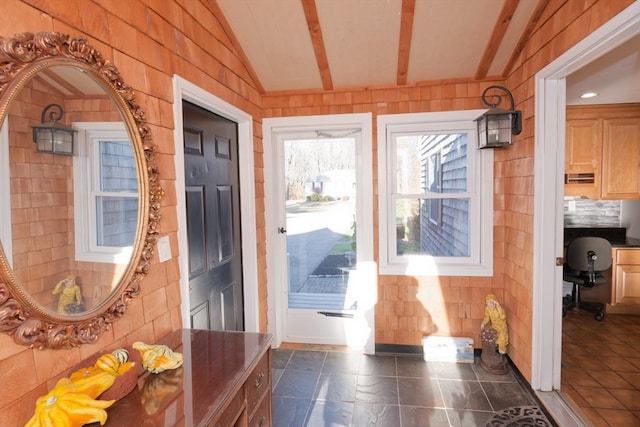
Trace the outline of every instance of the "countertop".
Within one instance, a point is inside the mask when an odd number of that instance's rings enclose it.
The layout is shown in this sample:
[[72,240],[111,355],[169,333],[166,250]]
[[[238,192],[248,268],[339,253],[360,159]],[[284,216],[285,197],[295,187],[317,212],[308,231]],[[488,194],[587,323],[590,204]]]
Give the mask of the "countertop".
[[261,355],[267,351],[271,344],[272,336],[268,334],[220,331],[212,331],[181,329],[170,334],[159,342],[183,354],[184,359],[183,366],[177,369],[156,374],[145,373],[138,378],[137,384],[133,391],[107,409],[108,416],[106,426],[172,426],[176,425],[195,426],[205,422],[224,405],[233,389],[246,379],[246,374],[254,367]]
[[621,245],[614,245],[616,246],[620,246],[634,248],[640,248],[640,239],[627,237],[625,244]]
[[600,227],[566,227],[564,230],[564,239],[565,247],[572,240],[578,237],[590,236],[597,237],[601,237],[607,239],[613,247],[619,247],[640,248],[640,239],[626,236],[626,228]]

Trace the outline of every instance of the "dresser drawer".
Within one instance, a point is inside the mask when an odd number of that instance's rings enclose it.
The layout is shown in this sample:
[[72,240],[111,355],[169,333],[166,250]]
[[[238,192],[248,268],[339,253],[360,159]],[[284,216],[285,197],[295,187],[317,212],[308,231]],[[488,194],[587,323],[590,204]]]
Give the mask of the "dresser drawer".
[[270,394],[261,401],[260,405],[249,422],[249,427],[271,427],[271,400]]
[[271,384],[270,350],[264,354],[264,355],[251,374],[246,382],[247,398],[247,409],[249,414],[251,414],[258,404],[265,393],[270,390]]
[[245,406],[245,399],[244,388],[241,388],[239,392],[235,395],[218,420],[214,423],[208,425],[212,425],[216,427],[225,427],[234,426],[237,419],[241,417],[243,413]]

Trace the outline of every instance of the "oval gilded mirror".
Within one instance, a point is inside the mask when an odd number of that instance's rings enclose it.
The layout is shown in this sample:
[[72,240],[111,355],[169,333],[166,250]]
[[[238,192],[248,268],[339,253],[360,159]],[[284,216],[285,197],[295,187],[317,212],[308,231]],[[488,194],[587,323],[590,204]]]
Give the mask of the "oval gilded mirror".
[[128,301],[139,293],[140,280],[147,274],[157,236],[162,190],[158,181],[158,170],[154,157],[155,148],[142,109],[134,102],[134,90],[123,81],[114,65],[104,59],[84,38],[45,32],[21,34],[0,41],[0,169],[10,171],[0,176],[0,330],[11,335],[15,342],[37,348],[67,348],[95,341],[113,322],[124,314]]

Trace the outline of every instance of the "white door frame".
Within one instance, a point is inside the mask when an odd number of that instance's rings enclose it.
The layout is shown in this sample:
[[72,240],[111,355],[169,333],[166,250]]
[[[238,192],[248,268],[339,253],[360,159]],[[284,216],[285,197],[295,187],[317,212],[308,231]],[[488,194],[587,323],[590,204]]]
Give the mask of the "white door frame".
[[184,100],[195,104],[238,124],[238,137],[240,192],[240,201],[242,213],[241,230],[242,236],[242,259],[245,332],[259,332],[259,311],[256,216],[253,135],[252,131],[253,121],[252,116],[179,76],[175,74],[173,79],[174,95],[174,104],[175,182],[178,228],[177,233],[178,241],[182,323],[184,328],[190,328],[188,246],[186,226],[185,173],[184,168],[182,102]]
[[357,208],[362,214],[362,221],[358,222],[357,245],[358,280],[366,282],[370,292],[366,296],[366,300],[359,300],[363,308],[363,317],[368,327],[368,334],[364,348],[365,353],[371,354],[375,353],[375,326],[374,311],[377,298],[377,281],[378,269],[373,257],[373,187],[372,160],[373,156],[372,139],[372,113],[367,113],[269,118],[263,118],[263,138],[265,182],[265,208],[267,253],[268,309],[268,331],[274,335],[273,346],[279,348],[284,336],[284,321],[283,310],[286,305],[286,286],[277,286],[278,283],[287,283],[286,273],[278,267],[283,262],[275,257],[279,254],[286,253],[286,236],[278,233],[280,218],[284,216],[283,208],[278,202],[281,189],[278,184],[277,155],[275,132],[288,132],[297,130],[329,128],[349,126],[362,128],[360,149],[356,149],[356,163],[362,167],[357,168]]
[[532,388],[544,392],[560,390],[562,330],[562,266],[556,266],[556,257],[562,257],[563,239],[563,181],[565,150],[566,77],[636,35],[640,34],[640,2],[634,2],[630,6],[536,74],[535,101],[535,147],[534,236],[541,236],[534,240],[533,321]]

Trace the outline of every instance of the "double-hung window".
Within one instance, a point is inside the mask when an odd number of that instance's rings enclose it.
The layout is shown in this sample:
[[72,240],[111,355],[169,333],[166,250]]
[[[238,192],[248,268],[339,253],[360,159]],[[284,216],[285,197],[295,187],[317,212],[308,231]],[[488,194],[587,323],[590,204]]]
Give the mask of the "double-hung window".
[[380,234],[380,274],[395,274],[463,276],[492,276],[493,244],[493,151],[477,149],[477,127],[474,121],[484,110],[454,112],[384,115],[378,117],[379,214]]
[[135,158],[128,134],[122,123],[74,123],[74,128],[78,130],[78,152],[74,159],[74,198],[76,260],[83,261],[118,263],[128,263],[131,257],[138,220],[138,188]]

